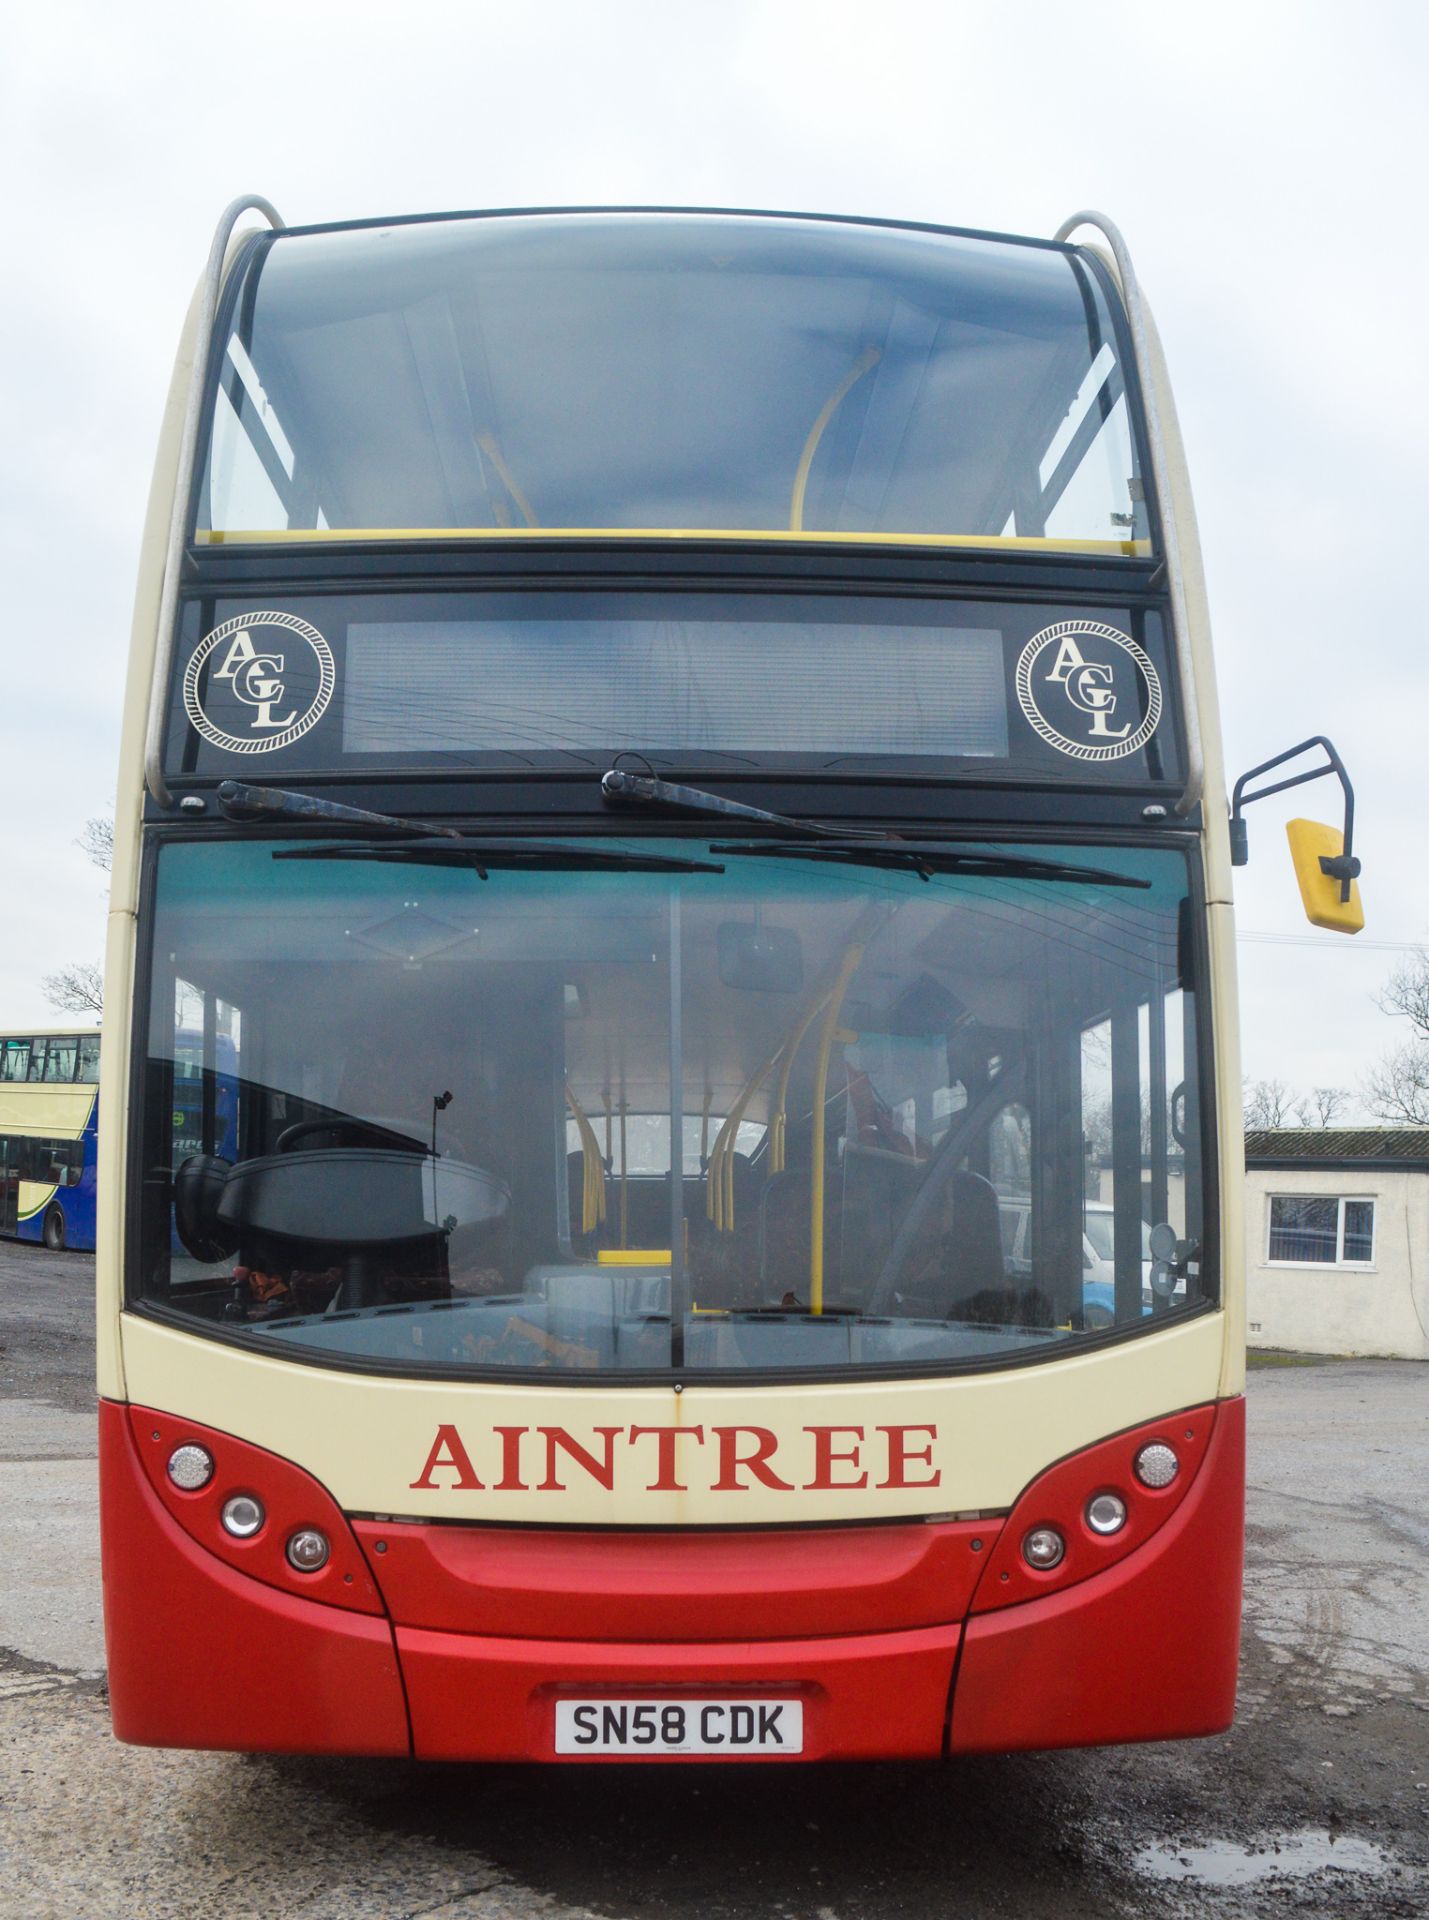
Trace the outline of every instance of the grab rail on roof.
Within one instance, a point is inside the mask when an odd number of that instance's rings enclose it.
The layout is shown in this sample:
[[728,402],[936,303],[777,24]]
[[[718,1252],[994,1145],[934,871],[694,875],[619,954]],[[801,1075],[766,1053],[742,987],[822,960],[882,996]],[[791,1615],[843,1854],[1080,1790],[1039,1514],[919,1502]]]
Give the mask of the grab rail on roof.
[[1097,229],[1110,247],[1116,266],[1140,385],[1153,480],[1160,513],[1164,555],[1170,598],[1174,646],[1183,694],[1182,705],[1188,761],[1186,785],[1175,809],[1180,816],[1190,813],[1201,800],[1204,783],[1204,759],[1180,546],[1171,499],[1169,468],[1157,383],[1153,377],[1147,319],[1130,255],[1120,231],[1110,219],[1097,211],[1080,210],[1062,223],[1054,235],[1055,242],[1064,243],[1082,226]]
[[181,435],[158,616],[156,655],[150,693],[145,752],[145,786],[157,805],[168,808],[174,802],[162,771],[162,742],[175,640],[180,580],[210,349],[229,242],[238,219],[248,210],[260,212],[277,231],[286,225],[269,201],[257,195],[243,195],[231,202],[218,220],[203,278],[188,395]]

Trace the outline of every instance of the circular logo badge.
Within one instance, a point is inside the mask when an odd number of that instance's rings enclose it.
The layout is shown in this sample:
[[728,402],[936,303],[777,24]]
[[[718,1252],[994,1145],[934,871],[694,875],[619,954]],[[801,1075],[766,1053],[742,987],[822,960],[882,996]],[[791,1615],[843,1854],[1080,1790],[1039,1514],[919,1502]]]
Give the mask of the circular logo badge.
[[1162,714],[1162,693],[1155,666],[1143,649],[1115,627],[1089,621],[1069,620],[1050,625],[1033,636],[1019,656],[1015,679],[1018,699],[1025,716],[1038,735],[1058,751],[1077,760],[1092,762],[1119,759],[1140,750],[1154,733]]
[[187,662],[182,684],[183,705],[191,725],[203,737],[228,753],[247,754],[276,751],[293,743],[315,726],[329,705],[335,686],[335,663],[328,642],[314,626],[292,614],[260,610],[229,619],[202,639]]

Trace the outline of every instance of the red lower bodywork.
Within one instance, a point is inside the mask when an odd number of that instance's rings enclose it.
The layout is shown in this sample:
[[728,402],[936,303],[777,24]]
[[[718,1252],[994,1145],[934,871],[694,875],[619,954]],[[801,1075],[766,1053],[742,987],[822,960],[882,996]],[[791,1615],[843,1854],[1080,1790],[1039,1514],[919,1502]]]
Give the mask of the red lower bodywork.
[[[1026,1489],[1005,1520],[687,1533],[603,1532],[349,1521],[319,1484],[290,1463],[190,1421],[107,1402],[100,1411],[106,1632],[115,1733],[137,1744],[505,1761],[554,1759],[555,1702],[562,1697],[796,1697],[804,1703],[804,1759],[903,1757],[1163,1739],[1214,1732],[1229,1724],[1234,1705],[1243,1520],[1243,1401],[1232,1400],[1173,1414],[1057,1462]],[[235,1489],[259,1495],[272,1519],[262,1539],[237,1547],[217,1526],[223,1500]],[[185,1439],[207,1446],[218,1465],[210,1487],[177,1495],[162,1473],[170,1450]],[[320,1525],[333,1550],[321,1575],[295,1573],[281,1555],[284,1528]],[[1153,1493],[1134,1479],[1132,1460],[1150,1438],[1174,1444],[1183,1464],[1172,1486]],[[1029,1528],[1056,1524],[1069,1543],[1058,1569],[1032,1574],[1020,1550]],[[1099,1540],[1081,1517],[1091,1493],[1123,1492],[1129,1522],[1115,1539]]]

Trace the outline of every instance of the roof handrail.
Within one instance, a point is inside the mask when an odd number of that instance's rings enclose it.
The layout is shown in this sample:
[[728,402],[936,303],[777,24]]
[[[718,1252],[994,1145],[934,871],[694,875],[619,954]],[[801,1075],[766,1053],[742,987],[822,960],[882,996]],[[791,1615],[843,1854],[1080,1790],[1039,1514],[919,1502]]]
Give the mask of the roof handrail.
[[239,196],[226,207],[217,223],[201,288],[190,381],[180,443],[157,624],[157,644],[147,723],[145,758],[145,786],[156,804],[167,809],[174,803],[162,770],[162,745],[175,640],[180,579],[210,348],[229,242],[239,217],[249,209],[261,213],[276,231],[286,225],[269,201],[259,195]]
[[1108,217],[1094,210],[1080,210],[1062,223],[1053,237],[1056,243],[1066,243],[1074,232],[1085,225],[1096,229],[1108,243],[1116,264],[1142,399],[1152,474],[1158,502],[1170,600],[1174,646],[1183,692],[1182,706],[1188,762],[1186,785],[1174,811],[1179,815],[1189,814],[1201,801],[1204,783],[1204,758],[1180,546],[1171,502],[1167,453],[1156,384],[1153,378],[1146,315],[1129,252],[1118,228]]

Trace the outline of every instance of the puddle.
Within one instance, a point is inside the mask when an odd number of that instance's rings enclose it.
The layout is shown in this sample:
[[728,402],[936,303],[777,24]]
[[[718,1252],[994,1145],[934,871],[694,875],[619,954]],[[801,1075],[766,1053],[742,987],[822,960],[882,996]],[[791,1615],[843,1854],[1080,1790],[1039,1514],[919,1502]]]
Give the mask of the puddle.
[[1348,1836],[1337,1837],[1322,1828],[1269,1836],[1251,1846],[1217,1840],[1198,1845],[1159,1844],[1139,1850],[1133,1862],[1136,1873],[1162,1881],[1195,1882],[1212,1887],[1234,1887],[1279,1879],[1300,1881],[1327,1870],[1371,1876],[1387,1872],[1394,1862],[1385,1849],[1371,1842]]

